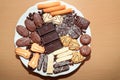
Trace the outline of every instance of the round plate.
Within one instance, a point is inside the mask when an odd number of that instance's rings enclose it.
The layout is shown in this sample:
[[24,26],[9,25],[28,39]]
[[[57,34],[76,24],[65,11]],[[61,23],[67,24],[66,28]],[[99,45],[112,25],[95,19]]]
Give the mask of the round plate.
[[[40,75],[45,76],[55,77],[68,74],[74,71],[79,67],[81,63],[77,63],[79,64],[74,64],[74,65],[69,67],[71,68],[67,71],[56,74],[54,74],[50,75],[45,73],[41,70],[42,71],[38,71],[36,68],[33,72],[40,74]],[[17,25],[21,25],[25,26],[24,22],[29,13],[36,12],[38,12],[37,5],[40,4],[49,2],[54,1],[52,0],[51,1],[47,1],[38,3],[28,9],[20,18],[17,23]],[[62,1],[60,1],[62,5],[63,4],[67,6],[66,7],[72,8],[75,12],[76,14],[77,12],[77,15],[84,17],[82,13],[73,6]],[[27,66],[28,68],[28,62],[30,61],[22,57],[20,57],[20,59],[26,68]],[[16,32],[16,31],[15,29],[15,32],[14,43],[17,48],[16,44],[16,41],[20,38],[22,37]],[[86,31],[87,34],[91,35],[90,28],[89,26]],[[80,43],[79,40],[78,42]],[[21,47],[24,48],[26,47]]]

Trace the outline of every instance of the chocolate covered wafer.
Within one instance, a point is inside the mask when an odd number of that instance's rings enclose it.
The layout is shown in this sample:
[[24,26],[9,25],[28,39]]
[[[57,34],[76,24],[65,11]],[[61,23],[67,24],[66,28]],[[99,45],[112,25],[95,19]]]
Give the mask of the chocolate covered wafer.
[[88,27],[90,23],[91,22],[86,19],[82,17],[75,15],[75,20],[74,21],[75,25],[79,27],[81,29],[85,29],[85,31]]
[[43,64],[45,54],[41,54],[38,62],[37,70],[40,71]]
[[53,69],[55,70],[53,71],[55,75],[56,74],[62,72],[69,70],[69,65],[66,65],[64,66]]
[[52,66],[55,68],[62,67],[63,66],[71,64],[70,63],[70,61],[63,61],[58,63],[57,63]]
[[44,57],[43,68],[43,72],[46,72],[47,71],[47,67],[48,57],[46,54]]

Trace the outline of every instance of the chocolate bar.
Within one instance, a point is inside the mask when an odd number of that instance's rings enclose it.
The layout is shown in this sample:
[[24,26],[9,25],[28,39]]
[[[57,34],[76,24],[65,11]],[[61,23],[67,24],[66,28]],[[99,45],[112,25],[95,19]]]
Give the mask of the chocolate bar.
[[47,71],[47,67],[48,57],[46,54],[44,57],[43,68],[43,72],[46,72]]
[[57,39],[59,39],[59,37],[56,31],[53,31],[41,37],[43,45],[44,44],[46,44],[51,42]]
[[45,50],[47,51],[45,51],[47,54],[59,49],[63,47],[62,43],[61,43],[60,39],[56,39],[58,40],[53,41],[48,44],[44,45],[45,46]]
[[55,75],[56,74],[62,72],[69,70],[69,65],[66,65],[64,66],[53,69],[55,70],[53,71]]
[[43,63],[45,54],[41,54],[38,62],[37,70],[40,71]]
[[75,15],[75,17],[74,21],[75,25],[79,27],[81,29],[85,29],[85,31],[88,27],[90,23],[91,22],[86,19],[82,17]]
[[57,63],[52,66],[55,68],[62,67],[63,66],[71,64],[70,63],[70,61],[63,61],[58,63]]
[[37,28],[37,31],[39,35],[40,36],[44,35],[50,32],[55,30],[55,26],[51,23],[47,23],[42,26],[43,27]]

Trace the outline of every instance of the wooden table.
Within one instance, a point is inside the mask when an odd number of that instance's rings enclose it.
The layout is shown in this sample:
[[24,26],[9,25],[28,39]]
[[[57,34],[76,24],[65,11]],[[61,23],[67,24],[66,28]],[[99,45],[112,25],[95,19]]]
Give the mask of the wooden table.
[[[68,3],[73,5],[83,13],[85,17],[91,21],[90,28],[91,28],[92,36],[92,42],[91,46],[92,48],[92,52],[91,57],[89,61],[85,62],[85,64],[78,69],[74,74],[69,74],[71,75],[55,78],[52,79],[57,80],[59,79],[62,80],[120,80],[120,0],[72,0],[62,0]],[[16,58],[14,51],[14,33],[16,25],[17,22],[21,15],[31,6],[38,2],[43,1],[41,0],[1,0],[0,3],[0,65],[0,80],[41,80],[43,79],[48,80],[49,77],[44,77],[34,74],[29,74],[28,72],[23,66],[19,59]]]

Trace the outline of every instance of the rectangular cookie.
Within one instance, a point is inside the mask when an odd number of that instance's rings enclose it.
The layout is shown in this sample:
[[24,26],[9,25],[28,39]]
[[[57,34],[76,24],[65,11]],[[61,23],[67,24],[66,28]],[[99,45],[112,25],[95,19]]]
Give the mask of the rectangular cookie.
[[74,52],[70,50],[67,51],[57,55],[56,57],[59,58],[61,58],[72,54]]
[[59,62],[69,60],[71,59],[73,55],[69,55],[67,56],[56,59],[56,62]]
[[68,65],[72,63],[69,61],[63,61],[61,62],[56,63],[52,66],[55,68],[61,67],[67,65]]
[[54,73],[55,74],[63,72],[69,70],[69,65],[66,65],[64,66],[53,69],[55,70],[53,71]]
[[47,74],[52,74],[53,72],[53,68],[54,70],[53,66],[54,60],[54,56],[50,54],[49,56],[48,54],[48,59],[47,70]]
[[37,70],[40,71],[43,64],[45,54],[41,54],[38,62]]
[[47,71],[47,67],[48,57],[46,54],[44,57],[43,68],[43,72],[46,72]]

